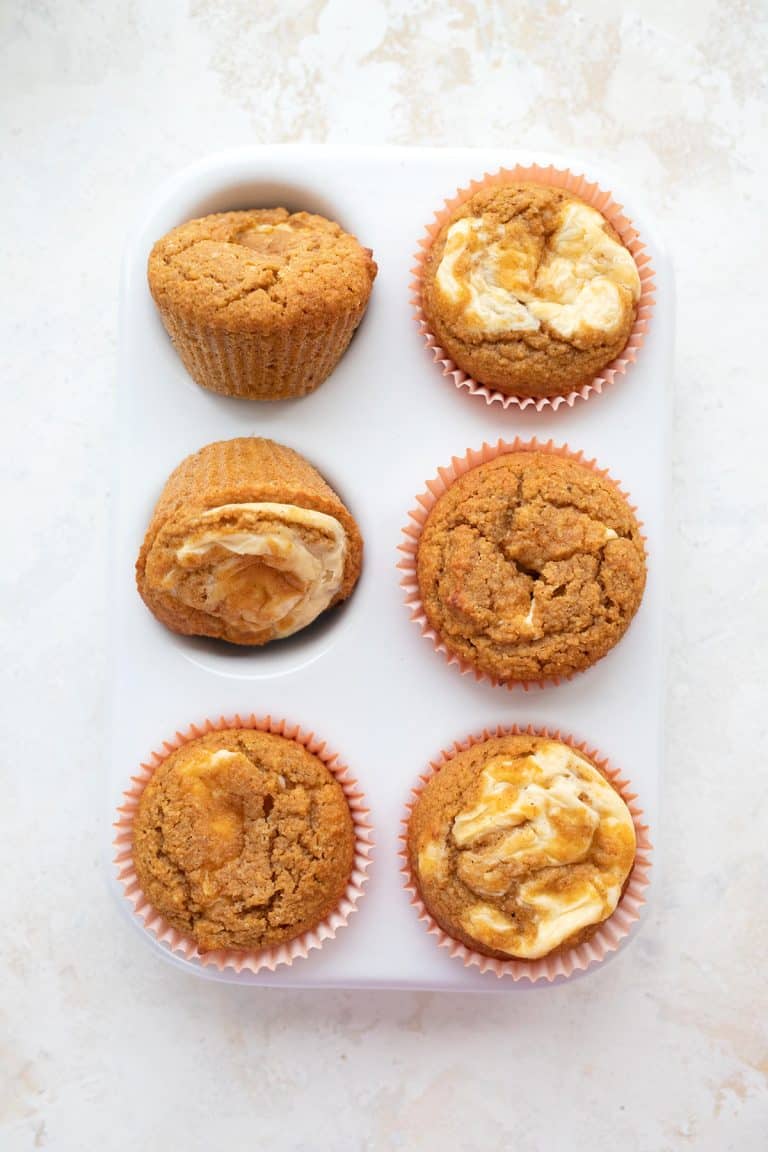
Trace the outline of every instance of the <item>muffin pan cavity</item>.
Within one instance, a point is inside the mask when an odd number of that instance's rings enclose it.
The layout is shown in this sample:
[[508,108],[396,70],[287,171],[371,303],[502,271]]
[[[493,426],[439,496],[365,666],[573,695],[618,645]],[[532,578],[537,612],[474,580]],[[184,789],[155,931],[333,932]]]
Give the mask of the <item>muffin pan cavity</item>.
[[[277,178],[264,180],[256,179],[234,180],[219,187],[212,188],[192,205],[190,219],[215,213],[249,209],[283,207],[291,213],[304,212],[316,214],[338,222],[346,229],[355,231],[348,219],[347,206],[337,198],[325,194],[312,180],[291,182]],[[176,224],[183,223],[177,219]]]
[[[122,281],[115,495],[111,552],[112,708],[109,809],[105,811],[105,855],[119,905],[149,946],[172,963],[207,978],[277,987],[438,989],[513,992],[531,986],[457,963],[419,923],[400,872],[400,826],[412,788],[441,749],[470,734],[514,724],[564,732],[601,750],[637,793],[652,841],[656,840],[663,731],[667,394],[671,375],[673,285],[669,262],[640,192],[602,164],[508,150],[356,149],[285,147],[251,148],[210,156],[161,187],[128,240]],[[252,715],[281,717],[341,749],[367,799],[375,844],[367,894],[339,940],[298,964],[268,972],[204,969],[156,940],[136,921],[117,881],[112,849],[114,812],[140,764],[173,733],[208,718]],[[457,456],[518,437],[565,445],[600,464],[630,493],[647,543],[647,584],[640,608],[627,634],[600,662],[567,682],[532,689],[498,687],[449,666],[411,623],[398,568],[402,530],[428,478]],[[572,169],[612,190],[645,241],[657,284],[655,315],[640,355],[622,385],[573,408],[507,409],[445,387],[414,327],[410,299],[414,252],[437,206],[482,173],[532,163]],[[210,442],[248,436],[268,437],[301,453],[338,493],[358,523],[364,542],[362,577],[349,599],[294,636],[254,649],[172,634],[152,616],[136,592],[135,559],[161,489],[178,463]],[[165,333],[146,284],[147,257],[155,241],[181,222],[215,211],[276,205],[323,214],[354,234],[379,265],[367,314],[332,374],[315,392],[299,399],[269,403],[221,397],[194,385]],[[633,942],[636,923],[616,955]],[[661,871],[653,865],[650,898]]]
[[[183,636],[168,632],[166,641],[175,647],[180,657],[196,668],[213,675],[239,680],[262,681],[281,678],[300,672],[316,662],[332,654],[335,643],[349,630],[354,609],[354,592],[352,598],[326,611],[311,624],[294,635],[257,648],[230,644],[222,640],[200,637]],[[357,627],[364,626],[364,621],[357,621]]]

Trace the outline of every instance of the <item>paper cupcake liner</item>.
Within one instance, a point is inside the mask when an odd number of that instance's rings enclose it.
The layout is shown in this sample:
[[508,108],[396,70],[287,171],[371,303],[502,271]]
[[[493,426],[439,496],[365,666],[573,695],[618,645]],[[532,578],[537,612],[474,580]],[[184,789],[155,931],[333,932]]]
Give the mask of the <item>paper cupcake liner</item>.
[[[487,404],[498,403],[505,409],[510,407],[557,410],[563,403],[572,408],[577,399],[588,399],[622,376],[636,359],[648,330],[655,302],[654,272],[644,245],[633,225],[611,194],[581,175],[552,166],[519,166],[489,174],[459,190],[435,215],[419,245],[412,271],[414,278],[410,284],[415,317],[433,360],[441,366],[443,376],[452,377],[456,387],[484,398]],[[432,333],[422,306],[422,277],[425,258],[441,228],[459,206],[481,189],[519,182],[528,182],[560,188],[572,193],[597,210],[608,220],[633,256],[641,281],[641,290],[635,321],[627,343],[621,354],[590,382],[565,395],[546,397],[527,397],[507,394],[491,386],[484,385],[457,366]]]
[[[321,948],[325,940],[334,938],[338,930],[346,925],[364,893],[372,846],[372,828],[364,795],[346,766],[313,732],[303,732],[299,726],[267,716],[260,718],[253,715],[243,718],[237,716],[192,725],[185,733],[178,732],[145,762],[124,793],[122,802],[117,811],[114,860],[118,879],[137,919],[167,949],[189,961],[221,971],[227,968],[254,973],[292,964],[295,959],[307,957],[311,950]],[[158,766],[180,747],[208,733],[232,728],[251,729],[283,736],[299,743],[323,762],[341,786],[350,808],[355,834],[355,848],[352,868],[346,890],[336,909],[312,929],[285,943],[263,950],[226,949],[200,953],[194,940],[169,924],[149,903],[141,890],[133,861],[133,824],[142,793]]]
[[[640,917],[640,909],[645,903],[651,865],[650,853],[652,848],[642,810],[628,780],[597,751],[567,734],[538,727],[512,725],[486,729],[440,752],[413,788],[402,819],[399,853],[404,884],[419,920],[425,924],[428,933],[436,937],[438,946],[445,949],[468,968],[477,967],[481,972],[518,981],[540,982],[566,978],[599,963],[618,949]],[[586,942],[538,960],[500,960],[472,950],[446,933],[429,913],[421,898],[410,868],[407,839],[411,813],[425,786],[456,754],[490,738],[521,734],[542,737],[563,742],[592,760],[620,794],[629,809],[635,829],[637,845],[634,865],[616,909]]]
[[[557,685],[587,671],[605,657],[599,658],[586,668],[569,674],[532,681],[500,680],[462,659],[430,624],[422,600],[417,571],[418,550],[422,531],[430,512],[440,498],[458,478],[480,465],[506,454],[525,451],[555,455],[573,460],[610,482],[625,500],[637,519],[637,509],[626,492],[607,470],[599,468],[595,459],[585,459],[582,451],[572,451],[567,444],[558,447],[551,439],[540,443],[536,437],[526,441],[517,437],[511,443],[500,439],[494,444],[484,443],[479,450],[469,449],[463,457],[452,457],[450,466],[438,468],[438,475],[426,483],[426,490],[416,497],[417,505],[409,511],[409,521],[402,530],[404,539],[397,549],[405,555],[396,567],[405,573],[400,582],[405,592],[404,600],[410,612],[411,619],[419,626],[421,633],[445,659],[448,664],[457,666],[461,675],[472,674],[477,681],[485,681],[496,687],[504,687],[510,691],[519,687],[525,691]],[[638,519],[645,555],[647,560],[646,538],[642,532],[643,522]]]
[[168,309],[160,308],[163,323],[185,367],[197,384],[216,393],[250,400],[271,401],[298,398],[314,391],[328,378],[345,351],[361,319],[361,313],[351,312],[340,316],[332,322],[314,330],[306,324],[275,333],[241,333],[202,328],[186,323]]

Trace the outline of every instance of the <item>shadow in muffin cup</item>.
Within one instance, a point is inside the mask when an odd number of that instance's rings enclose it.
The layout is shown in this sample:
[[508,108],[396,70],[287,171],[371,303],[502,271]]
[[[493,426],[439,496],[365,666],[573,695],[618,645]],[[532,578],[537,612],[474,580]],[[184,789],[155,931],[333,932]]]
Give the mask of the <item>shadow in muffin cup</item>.
[[341,633],[348,625],[355,595],[354,591],[350,599],[322,613],[315,621],[292,636],[272,641],[262,646],[249,646],[233,644],[214,638],[186,636],[170,633],[171,642],[190,663],[204,670],[224,677],[246,680],[263,680],[277,678],[297,672],[321,658],[333,647]]
[[290,183],[278,180],[263,180],[256,179],[225,185],[189,205],[192,218],[219,212],[265,208],[284,207],[291,213],[303,211],[320,215],[345,225],[333,203],[309,185]]

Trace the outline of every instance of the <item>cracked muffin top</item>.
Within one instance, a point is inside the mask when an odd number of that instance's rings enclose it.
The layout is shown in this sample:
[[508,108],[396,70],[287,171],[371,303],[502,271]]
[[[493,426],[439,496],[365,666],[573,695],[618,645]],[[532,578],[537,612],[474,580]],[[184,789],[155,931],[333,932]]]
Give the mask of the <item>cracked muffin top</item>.
[[242,333],[267,331],[305,319],[310,324],[317,318],[365,309],[377,268],[371,253],[336,223],[309,212],[289,213],[284,207],[220,213],[193,220],[172,230],[154,245],[147,264],[150,288],[157,305],[195,324]]
[[482,189],[459,206],[438,233],[425,259],[422,306],[435,336],[457,365],[477,380],[509,394],[538,397],[566,394],[590,382],[623,351],[630,336],[641,292],[641,280],[632,255],[610,223],[597,210],[563,189],[524,183]]
[[622,797],[587,754],[557,739],[522,734],[494,737],[459,752],[430,779],[416,801],[409,823],[408,849],[411,872],[426,906],[445,932],[477,951],[499,958],[536,959],[583,942],[614,912],[631,872],[635,857],[636,839],[632,817]]
[[418,548],[417,575],[426,617],[447,647],[462,659],[498,681],[532,681],[567,676],[596,662],[620,640],[639,606],[645,585],[645,555],[640,529],[628,502],[611,480],[575,460],[551,454],[522,451],[502,455],[465,473],[436,501],[424,525]]
[[201,952],[219,949],[261,949],[289,941],[316,926],[338,905],[346,888],[353,864],[355,831],[343,789],[323,762],[298,742],[273,734],[250,730],[234,729],[209,733],[180,747],[158,766],[142,794],[134,825],[133,858],[142,892],[157,911],[173,926],[195,940]]

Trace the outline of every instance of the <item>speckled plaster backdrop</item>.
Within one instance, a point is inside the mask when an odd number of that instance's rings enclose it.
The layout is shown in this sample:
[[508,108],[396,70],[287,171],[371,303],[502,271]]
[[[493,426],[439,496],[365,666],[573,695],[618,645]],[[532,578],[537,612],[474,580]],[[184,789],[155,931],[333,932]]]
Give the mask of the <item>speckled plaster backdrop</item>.
[[[2,675],[2,1025],[0,1146],[5,1150],[245,1149],[598,1151],[764,1149],[768,1120],[766,849],[768,604],[765,329],[767,4],[715,0],[558,3],[317,0],[313,3],[5,0],[0,7],[2,114],[2,538],[0,638]],[[641,937],[616,963],[574,985],[506,999],[425,995],[292,994],[200,984],[163,965],[122,922],[104,886],[101,865],[106,678],[104,577],[116,365],[116,290],[124,230],[148,193],[169,173],[210,150],[242,143],[299,140],[354,143],[503,144],[607,154],[658,213],[674,253],[679,299],[672,471],[673,580],[663,890]]]

